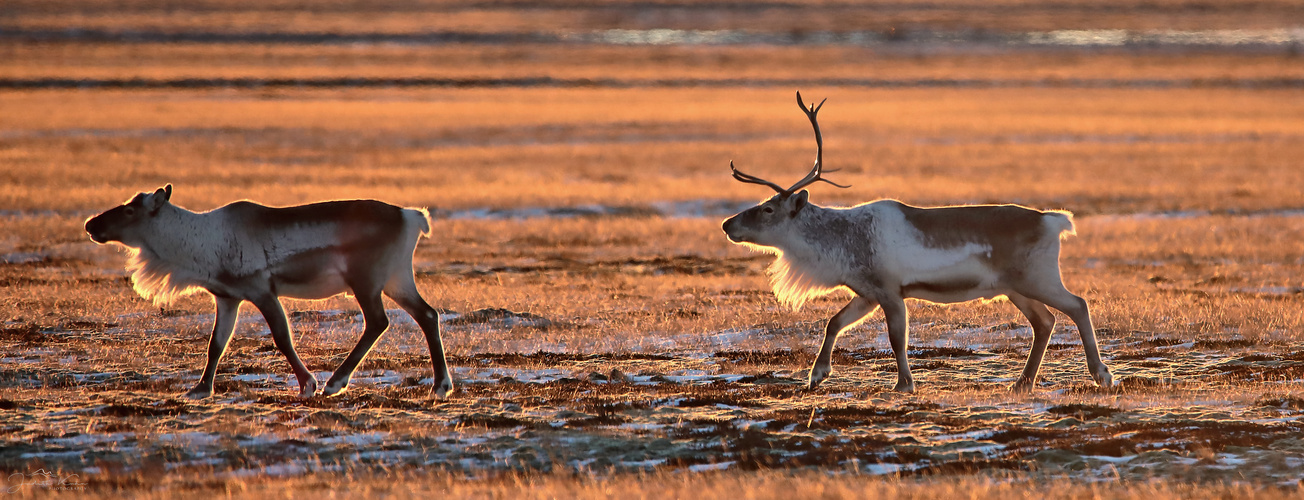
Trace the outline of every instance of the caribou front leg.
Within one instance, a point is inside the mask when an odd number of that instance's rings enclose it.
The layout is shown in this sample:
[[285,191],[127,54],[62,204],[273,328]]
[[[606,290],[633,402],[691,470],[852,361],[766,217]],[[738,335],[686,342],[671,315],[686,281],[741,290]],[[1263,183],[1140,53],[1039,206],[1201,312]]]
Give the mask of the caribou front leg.
[[809,373],[808,390],[814,390],[832,372],[831,363],[831,354],[838,337],[842,331],[858,323],[878,308],[877,302],[858,296],[853,299],[828,321],[820,351]]
[[210,339],[206,366],[198,384],[184,395],[188,399],[204,399],[212,396],[214,389],[215,374],[220,360],[227,348],[237,321],[239,307],[242,301],[231,297],[214,295],[216,309],[213,329]]

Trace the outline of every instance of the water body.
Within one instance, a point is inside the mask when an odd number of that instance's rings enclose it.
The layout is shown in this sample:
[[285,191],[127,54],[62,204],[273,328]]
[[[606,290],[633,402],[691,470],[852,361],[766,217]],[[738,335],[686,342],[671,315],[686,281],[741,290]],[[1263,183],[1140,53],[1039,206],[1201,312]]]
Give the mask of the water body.
[[[791,31],[651,29],[629,30],[489,32],[435,31],[401,33],[357,31],[217,31],[113,30],[70,27],[63,29],[30,29],[0,25],[0,43],[47,43],[273,45],[360,47],[382,45],[425,47],[460,45],[659,47],[861,47],[878,51],[909,53],[1090,52],[1304,54],[1304,28],[1197,30],[1122,30],[1116,29],[1007,32],[972,29],[930,30]],[[1025,88],[1029,87],[1178,89],[1183,88],[1304,89],[1304,77],[1239,78],[822,78],[563,78],[541,77],[499,78],[359,77],[283,78],[37,78],[0,78],[0,89],[304,89],[383,88],[702,88],[835,86],[869,88]]]
[[524,78],[374,78],[330,77],[326,78],[71,78],[0,78],[0,89],[22,90],[49,89],[328,89],[355,88],[520,88],[537,87],[560,88],[751,88],[820,86],[870,88],[1103,88],[1174,89],[1199,88],[1260,89],[1304,89],[1304,78],[1286,77],[1251,78],[1054,78],[1008,79],[922,78],[885,79],[881,78],[807,78],[703,79],[689,78],[667,79],[573,78],[534,77]]
[[972,29],[954,30],[888,30],[777,32],[749,30],[616,29],[585,31],[488,32],[434,31],[407,33],[371,32],[301,32],[259,31],[237,32],[200,31],[107,30],[72,27],[64,29],[29,29],[0,26],[0,40],[31,42],[268,44],[327,44],[350,45],[387,44],[412,45],[493,44],[604,45],[635,46],[859,46],[864,47],[966,50],[1019,49],[1079,49],[1119,48],[1138,49],[1237,50],[1261,52],[1299,51],[1304,48],[1304,28],[1197,30],[1131,30],[1113,29],[1004,32]]

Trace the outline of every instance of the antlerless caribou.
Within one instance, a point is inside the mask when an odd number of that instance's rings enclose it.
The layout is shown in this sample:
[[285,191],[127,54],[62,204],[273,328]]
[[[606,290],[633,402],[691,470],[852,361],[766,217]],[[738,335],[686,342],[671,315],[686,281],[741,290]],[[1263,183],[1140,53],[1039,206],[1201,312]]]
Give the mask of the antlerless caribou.
[[389,325],[381,295],[387,295],[415,319],[427,339],[434,371],[432,395],[444,398],[453,388],[442,347],[437,313],[420,295],[413,280],[412,257],[419,238],[430,235],[429,216],[424,209],[403,208],[372,200],[344,200],[275,209],[242,200],[201,214],[170,204],[171,184],[152,193],[138,193],[128,202],[89,219],[84,227],[95,243],[117,243],[129,248],[128,268],[138,294],[157,303],[166,303],[179,296],[203,290],[213,295],[217,309],[202,380],[185,396],[202,399],[212,395],[217,366],[232,336],[240,305],[245,301],[253,303],[267,321],[275,345],[287,359],[297,377],[302,398],[316,394],[318,382],[297,355],[280,297],[319,299],[352,292],[358,302],[366,325],[361,339],[329,379],[322,393],[329,396],[345,391],[356,369]]
[[798,309],[807,300],[842,289],[852,291],[852,299],[828,321],[822,346],[809,373],[809,389],[814,389],[832,372],[831,355],[838,335],[881,307],[886,320],[889,340],[897,362],[896,391],[913,392],[915,387],[908,362],[908,318],[904,299],[919,299],[937,303],[952,303],[1005,296],[1031,321],[1034,339],[1024,370],[1011,389],[1025,392],[1033,387],[1056,320],[1047,305],[1063,312],[1076,324],[1082,340],[1088,370],[1095,382],[1104,387],[1112,386],[1112,374],[1100,358],[1087,302],[1064,287],[1059,270],[1060,239],[1076,233],[1069,211],[1041,211],[1015,205],[985,205],[918,208],[893,200],[881,200],[846,208],[823,207],[810,203],[805,187],[819,181],[847,188],[823,178],[822,139],[816,115],[824,103],[807,107],[798,92],[796,100],[814,128],[817,153],[815,164],[806,176],[788,189],[738,170],[730,163],[735,180],[768,186],[777,192],[773,197],[724,221],[722,228],[732,242],[778,255],[769,269],[772,287],[779,301]]

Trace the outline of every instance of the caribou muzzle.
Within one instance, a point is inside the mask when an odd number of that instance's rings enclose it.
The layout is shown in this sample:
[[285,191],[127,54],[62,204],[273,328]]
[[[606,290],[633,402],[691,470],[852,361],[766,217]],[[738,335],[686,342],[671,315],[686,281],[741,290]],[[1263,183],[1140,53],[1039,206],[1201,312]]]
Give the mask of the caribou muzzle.
[[107,230],[103,221],[98,217],[94,217],[87,221],[85,225],[85,230],[93,241],[98,244],[103,244],[109,242],[111,238],[106,234]]
[[739,216],[736,215],[722,222],[722,228],[729,240],[734,243],[739,243],[744,241],[741,236],[737,234],[736,223]]

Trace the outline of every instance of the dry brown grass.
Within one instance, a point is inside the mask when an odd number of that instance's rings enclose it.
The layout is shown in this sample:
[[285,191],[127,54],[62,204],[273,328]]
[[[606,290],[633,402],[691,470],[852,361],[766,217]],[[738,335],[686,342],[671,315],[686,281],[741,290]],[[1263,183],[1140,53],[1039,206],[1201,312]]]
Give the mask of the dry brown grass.
[[[78,270],[93,279],[118,278],[121,255],[86,244],[79,221],[144,189],[172,182],[180,205],[201,211],[241,197],[281,205],[333,198],[366,197],[442,209],[600,204],[642,206],[661,201],[708,199],[746,200],[766,195],[728,179],[723,165],[731,157],[750,172],[779,179],[793,177],[809,161],[811,141],[783,92],[775,90],[607,90],[511,89],[388,92],[385,100],[354,92],[25,92],[0,95],[7,112],[0,121],[12,134],[0,150],[7,163],[0,204],[11,209],[72,211],[73,216],[6,216],[4,251],[50,251],[93,263]],[[1138,210],[1252,210],[1298,208],[1304,192],[1297,127],[1304,110],[1288,91],[1177,90],[872,90],[837,88],[807,91],[835,97],[823,116],[830,163],[852,190],[817,189],[816,201],[843,205],[887,195],[918,204],[1005,201],[1078,211],[1080,236],[1065,243],[1065,271],[1070,287],[1091,297],[1100,324],[1118,332],[1180,330],[1189,335],[1297,338],[1304,325],[1297,299],[1255,292],[1264,287],[1294,287],[1304,281],[1298,249],[1304,239],[1298,217],[1089,217],[1094,212],[1126,214]],[[720,314],[720,291],[764,289],[766,257],[726,244],[714,219],[617,218],[508,221],[441,220],[418,254],[425,292],[444,307],[461,311],[491,306],[572,319],[637,313],[632,319],[566,334],[618,339],[602,345],[636,348],[646,332],[709,332],[740,324],[821,319],[838,306],[828,300],[796,315],[780,311],[768,296],[730,299],[728,313]],[[7,313],[12,318],[90,316],[105,321],[125,311],[152,310],[104,280],[82,289],[65,276],[13,290]],[[746,272],[659,275],[574,269],[468,275],[449,264],[486,268],[560,259],[588,264],[689,254]],[[915,319],[926,324],[1022,322],[1007,304],[918,309]],[[489,339],[452,347],[476,352],[493,346]],[[657,312],[698,311],[692,322]],[[207,300],[194,299],[178,307],[207,311]]]
[[[708,333],[745,325],[808,323],[810,333],[844,301],[838,294],[797,312],[783,310],[768,293],[764,271],[771,257],[726,244],[714,219],[584,218],[579,219],[512,221],[442,220],[435,224],[436,237],[420,245],[417,255],[418,283],[435,306],[463,312],[491,306],[538,314],[584,327],[513,331],[511,341],[561,343],[583,352],[645,350],[648,339]],[[1297,342],[1304,331],[1304,311],[1299,306],[1299,295],[1283,292],[1304,283],[1304,267],[1297,250],[1304,241],[1304,227],[1298,217],[1200,217],[1152,220],[1112,217],[1086,217],[1079,219],[1079,236],[1065,242],[1063,264],[1066,283],[1091,301],[1098,326],[1107,329],[1106,338],[1140,332],[1176,332],[1189,339],[1243,337],[1262,342]],[[48,261],[9,267],[4,274],[11,284],[2,294],[0,312],[16,321],[56,325],[65,317],[115,323],[122,313],[152,313],[158,309],[132,294],[123,280],[122,253],[81,240],[80,218],[55,217],[6,219],[5,231],[18,242],[4,251],[46,253]],[[924,341],[945,340],[957,324],[993,325],[1025,321],[1010,305],[1002,303],[941,306],[913,305],[914,337]],[[459,336],[448,343],[454,354],[500,351],[503,337]],[[170,309],[206,315],[212,307],[207,297],[197,296],[171,305]],[[331,303],[293,302],[291,309],[355,308],[351,301],[340,299]],[[141,327],[166,325],[167,319],[145,316]],[[791,347],[813,347],[813,337],[793,338]],[[691,259],[683,263],[654,261],[678,256]],[[196,335],[206,334],[207,325],[194,325]],[[870,320],[870,329],[879,330],[878,320]]]
[[[1298,356],[1304,339],[1304,217],[1304,103],[1297,88],[1235,88],[1242,81],[1286,82],[1304,77],[1298,54],[1131,50],[970,52],[826,47],[627,47],[591,45],[169,44],[26,43],[0,39],[0,78],[591,78],[633,83],[633,88],[589,87],[86,90],[0,90],[0,257],[0,310],[4,356],[0,457],[5,472],[32,472],[23,450],[58,453],[64,441],[129,433],[139,454],[96,464],[86,496],[285,498],[419,497],[546,498],[1286,498],[1300,487],[1267,478],[1297,477]],[[810,164],[813,144],[787,87],[663,87],[650,79],[800,79],[975,80],[996,85],[942,88],[802,87],[805,96],[831,99],[821,116],[829,164],[852,189],[815,188],[815,202],[843,206],[888,196],[919,205],[1010,202],[1077,212],[1078,235],[1063,244],[1064,281],[1091,303],[1106,356],[1124,387],[1114,392],[1092,390],[1071,335],[1058,334],[1042,373],[1048,385],[1025,397],[1002,389],[1021,365],[1030,334],[1007,302],[910,306],[914,345],[978,345],[991,354],[916,359],[919,395],[889,394],[892,365],[874,354],[887,346],[877,317],[843,336],[834,377],[814,394],[798,390],[823,322],[846,300],[837,295],[788,312],[768,294],[764,271],[771,258],[726,243],[717,217],[661,217],[651,209],[663,202],[756,200],[769,194],[729,179],[726,164],[779,181],[797,177]],[[461,377],[486,369],[564,370],[562,379],[538,384],[496,379],[468,383],[448,402],[424,400],[425,345],[412,325],[395,324],[362,369],[395,371],[403,382],[361,382],[342,398],[302,401],[285,397],[283,360],[258,335],[262,321],[247,309],[223,371],[219,399],[185,404],[172,398],[193,380],[210,326],[211,300],[197,295],[160,309],[131,293],[120,252],[87,242],[82,221],[140,191],[171,182],[179,205],[204,211],[244,197],[276,206],[358,196],[436,208],[435,236],[417,249],[418,286],[434,306],[458,312],[498,307],[550,318],[552,327],[447,326],[444,339]],[[6,29],[274,32],[579,32],[617,28],[740,29],[777,32],[839,30],[1261,29],[1291,27],[1300,6],[1284,1],[1189,6],[1187,2],[918,2],[829,4],[631,6],[624,2],[556,3],[521,9],[415,2],[71,1],[17,1],[0,6]],[[570,447],[568,439],[612,439],[618,452],[675,432],[681,450],[650,472],[608,475],[464,471],[470,475],[369,465],[283,477],[248,473],[268,464],[298,464],[293,441],[304,439],[318,463],[350,463],[377,446],[317,445],[315,438],[388,432],[384,443],[431,458],[464,446],[463,458],[537,445],[581,458],[617,454]],[[883,446],[824,440],[836,453],[786,456],[795,469],[693,474],[688,466],[713,463],[732,446],[801,449],[817,438],[882,438],[883,433],[908,436],[892,443],[935,455],[942,476],[881,478],[840,472],[842,457],[886,456]],[[1117,457],[1119,436],[1138,428],[1152,433],[1134,442],[1196,465],[1101,482],[1097,471],[1038,469],[1038,447]],[[946,472],[946,448],[987,430],[1043,431],[1070,428],[1054,443],[1018,442],[987,473]],[[300,351],[313,370],[329,370],[357,337],[359,324],[295,320]],[[512,220],[439,218],[453,211],[478,208],[567,207],[587,204],[627,207],[632,215]],[[592,379],[616,367],[629,374],[703,371],[747,375],[759,382],[601,384]],[[190,451],[167,439],[193,433],[217,440],[194,448],[226,460],[212,467],[168,461]],[[1076,423],[1045,408],[1084,403],[1120,414]],[[752,435],[712,423],[769,419],[806,424]],[[350,298],[287,302],[291,310],[355,310]],[[1156,81],[1174,86],[1083,88],[1076,80]],[[582,423],[605,411],[654,431]],[[494,355],[527,355],[540,350],[599,357],[570,359],[547,353],[501,364]],[[874,416],[900,407],[922,409],[899,422]],[[1242,470],[1218,468],[1262,451],[1265,458]],[[1254,446],[1241,447],[1244,425],[1260,425]],[[483,436],[511,441],[502,448],[467,444]],[[475,427],[486,416],[508,418],[502,429]],[[115,456],[113,446],[85,446],[86,456]],[[620,359],[629,353],[670,355],[664,360]],[[770,463],[735,453],[739,468]],[[60,492],[26,487],[19,494],[43,498]],[[724,343],[716,336],[749,331]]]
[[757,80],[784,79],[874,79],[903,82],[924,79],[1043,83],[1052,86],[1074,80],[1142,80],[1173,81],[1233,79],[1247,80],[1301,78],[1304,74],[1299,56],[1284,54],[1128,54],[1107,52],[1086,57],[1040,52],[955,54],[945,52],[928,56],[928,64],[920,64],[919,55],[855,47],[656,47],[475,45],[414,47],[395,44],[310,46],[287,44],[243,44],[221,45],[187,43],[122,45],[75,42],[55,42],[30,45],[0,45],[0,55],[7,63],[0,67],[0,78],[104,78],[108,79],[247,78],[434,78],[463,79],[524,78],[647,80],[698,79],[708,81],[727,79]]
[[[436,496],[456,498],[547,499],[710,499],[775,500],[795,498],[846,499],[872,498],[927,499],[944,498],[978,500],[1024,498],[1163,500],[1176,499],[1198,500],[1235,499],[1260,500],[1294,498],[1297,492],[1287,488],[1215,484],[1192,484],[1167,481],[1087,484],[1058,480],[1036,482],[976,477],[956,480],[885,480],[880,478],[849,476],[832,482],[826,475],[778,472],[694,474],[649,474],[606,479],[589,477],[512,475],[474,480],[450,476],[397,471],[389,474],[350,476],[316,476],[300,479],[259,479],[216,481],[203,477],[187,478],[156,492],[142,492],[131,486],[134,499],[172,498],[178,491],[199,487],[199,492],[243,499],[344,498],[387,498],[398,500]],[[88,485],[82,498],[120,498],[112,483]],[[55,492],[32,488],[19,493],[18,498],[44,498],[58,496]]]
[[[297,92],[29,92],[0,94],[0,126],[11,131],[0,153],[7,165],[0,203],[13,209],[98,211],[142,190],[170,182],[178,185],[178,204],[202,211],[240,197],[281,205],[331,198],[371,197],[442,208],[552,206],[592,203],[635,205],[664,200],[753,199],[765,194],[736,184],[724,173],[729,158],[758,175],[782,179],[796,176],[810,160],[811,142],[785,91],[767,89],[507,90],[392,91],[385,100],[347,91]],[[1294,161],[1302,154],[1297,136],[1304,107],[1291,91],[1011,89],[971,90],[882,90],[815,88],[806,93],[833,97],[823,119],[830,165],[846,169],[837,178],[854,186],[848,190],[820,190],[817,201],[846,205],[887,195],[917,204],[1006,201],[1092,213],[1159,210],[1296,208],[1304,197],[1304,175]]]

